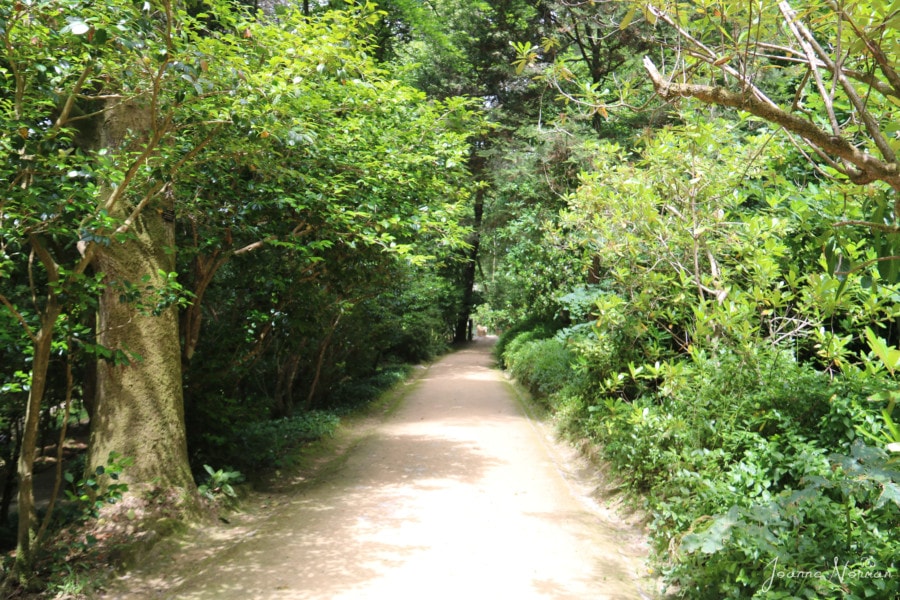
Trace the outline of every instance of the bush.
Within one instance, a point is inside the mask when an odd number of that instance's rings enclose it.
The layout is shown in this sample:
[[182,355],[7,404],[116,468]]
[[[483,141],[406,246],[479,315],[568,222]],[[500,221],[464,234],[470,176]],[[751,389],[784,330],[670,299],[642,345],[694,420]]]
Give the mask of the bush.
[[526,321],[512,327],[504,332],[499,338],[493,349],[494,354],[497,358],[501,366],[505,366],[505,357],[508,351],[514,351],[516,346],[531,340],[540,339],[545,339],[553,336],[556,331],[560,328],[557,324],[551,322],[537,321]]
[[381,368],[372,376],[362,379],[355,379],[342,382],[329,392],[328,399],[328,404],[331,410],[338,414],[345,413],[370,402],[378,398],[381,394],[395,385],[403,381],[410,375],[410,365],[394,365]]
[[227,444],[218,453],[219,463],[225,465],[228,469],[249,473],[257,472],[262,469],[282,466],[282,462],[287,453],[302,442],[313,441],[333,434],[340,422],[339,417],[333,413],[321,411],[313,411],[295,417],[251,423],[247,425]]
[[[897,597],[900,574],[892,563],[900,544],[891,533],[900,525],[900,475],[880,452],[861,443],[855,430],[877,431],[880,407],[866,401],[881,385],[866,378],[834,378],[766,345],[744,345],[740,351],[695,352],[686,360],[644,366],[622,365],[617,340],[601,333],[598,337],[571,340],[568,346],[559,339],[536,340],[523,333],[508,344],[505,356],[512,372],[531,389],[550,393],[549,402],[567,429],[589,434],[633,489],[643,494],[652,517],[650,528],[656,556],[669,583],[690,591],[690,598]],[[800,579],[803,572],[828,571],[828,576]],[[846,576],[841,582],[833,572],[836,559]]]
[[895,560],[900,544],[894,535],[900,514],[896,501],[883,498],[891,479],[897,481],[900,472],[889,474],[883,468],[884,453],[859,443],[854,446],[851,456],[826,456],[815,448],[810,459],[794,453],[795,465],[806,470],[803,485],[797,489],[786,487],[768,498],[749,502],[740,499],[740,487],[732,485],[730,494],[737,500],[731,506],[697,518],[683,535],[675,538],[677,551],[669,573],[670,579],[687,588],[698,598],[879,598],[898,597],[900,582]]
[[565,341],[554,338],[546,339],[528,340],[528,334],[522,334],[508,346],[504,358],[511,372],[521,384],[537,397],[544,398],[563,389],[570,382],[572,373],[571,364],[573,356],[567,347]]

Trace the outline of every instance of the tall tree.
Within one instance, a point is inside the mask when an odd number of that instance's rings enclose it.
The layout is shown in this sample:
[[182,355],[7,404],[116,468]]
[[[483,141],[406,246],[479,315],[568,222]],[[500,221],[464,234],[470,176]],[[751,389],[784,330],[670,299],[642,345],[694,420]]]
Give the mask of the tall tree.
[[[161,487],[169,498],[189,510],[193,486],[186,450],[181,368],[197,345],[204,287],[230,258],[268,247],[287,254],[279,263],[320,277],[330,251],[364,268],[397,262],[424,263],[436,244],[457,249],[463,230],[456,221],[465,196],[456,181],[464,172],[469,107],[465,101],[427,102],[423,94],[391,79],[373,63],[358,35],[362,24],[373,25],[380,17],[367,9],[328,13],[312,18],[284,9],[277,18],[257,21],[224,3],[207,3],[207,12],[187,11],[183,4],[162,0],[141,5],[111,0],[100,7],[71,0],[4,6],[2,75],[11,85],[2,92],[3,139],[3,173],[9,183],[0,210],[0,274],[14,283],[0,294],[6,323],[15,323],[31,344],[32,366],[20,464],[20,571],[26,573],[33,556],[36,525],[31,483],[39,417],[53,352],[65,353],[64,339],[98,357],[98,397],[93,411],[89,467],[103,466],[112,451],[134,459],[123,476],[136,493],[148,485]],[[189,302],[176,273],[176,223],[191,224],[195,242],[196,305],[185,312],[185,353],[179,351],[178,307]],[[88,311],[97,296],[99,318],[95,337],[75,328],[77,314]],[[215,188],[215,180],[232,182],[240,197]],[[350,287],[347,277],[332,273],[338,284]],[[360,260],[362,250],[378,260]]]
[[[32,481],[39,415],[46,387],[50,356],[61,337],[77,336],[75,316],[101,288],[99,333],[70,339],[100,359],[100,401],[95,408],[90,463],[102,466],[110,449],[129,453],[136,462],[126,477],[134,483],[157,480],[160,484],[189,490],[192,485],[184,444],[180,375],[172,356],[178,352],[173,303],[179,301],[174,278],[171,182],[210,138],[199,136],[187,147],[172,148],[178,111],[194,110],[209,98],[212,85],[201,78],[203,60],[197,49],[204,27],[186,15],[181,6],[163,0],[142,5],[112,0],[100,6],[65,0],[4,5],[2,76],[11,84],[3,99],[4,130],[19,133],[2,139],[10,183],[0,213],[4,242],[5,260],[26,264],[31,307],[25,298],[0,298],[31,339],[33,357],[19,468],[19,523],[17,569],[26,575],[33,557],[36,529]],[[232,13],[222,4],[220,14],[225,18]],[[145,434],[148,445],[135,445]]]
[[468,338],[470,317],[476,301],[475,287],[477,279],[482,218],[491,195],[487,156],[493,152],[497,128],[521,122],[524,113],[537,112],[536,93],[528,78],[517,73],[512,63],[516,55],[512,42],[536,36],[544,21],[543,3],[514,0],[489,3],[478,0],[442,0],[427,4],[428,26],[412,27],[407,43],[395,48],[396,60],[402,67],[409,81],[434,97],[465,95],[477,99],[485,115],[485,121],[494,125],[485,129],[473,143],[473,155],[469,161],[472,178],[470,186],[473,197],[472,211],[468,222],[474,227],[469,249],[461,258],[457,277],[460,296],[460,305],[455,332],[455,341],[464,341]]
[[609,118],[606,105],[617,104],[619,99],[615,97],[628,79],[628,73],[622,68],[634,62],[636,57],[651,48],[651,40],[631,23],[632,17],[627,4],[616,1],[592,1],[564,0],[550,3],[546,10],[547,19],[551,25],[539,48],[528,44],[518,45],[520,65],[538,60],[554,65],[545,72],[544,77],[563,98],[574,104],[583,106],[591,117],[592,128],[602,133],[605,120]]

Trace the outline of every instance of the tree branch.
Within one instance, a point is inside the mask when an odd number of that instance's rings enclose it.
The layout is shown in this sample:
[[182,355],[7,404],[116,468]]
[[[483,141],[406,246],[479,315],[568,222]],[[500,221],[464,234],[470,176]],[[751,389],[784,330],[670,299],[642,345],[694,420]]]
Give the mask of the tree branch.
[[[833,0],[827,0],[830,7],[839,15],[842,20],[850,25],[859,40],[863,41],[867,48],[875,59],[885,77],[888,81],[891,87],[893,96],[900,97],[900,75],[891,61],[887,58],[880,45],[871,40],[856,24],[837,2]],[[890,19],[886,18],[883,22],[887,23]],[[891,17],[896,16],[897,12],[894,12]]]
[[786,2],[780,2],[779,7],[791,31],[807,58],[809,66],[826,109],[834,135],[840,135],[841,129],[834,111],[833,98],[826,90],[822,76],[817,63],[814,49],[808,39],[808,31],[797,20],[796,15]]
[[[814,50],[819,59],[823,61],[835,80],[840,84],[842,89],[864,123],[869,134],[884,158],[888,162],[896,162],[896,155],[885,138],[878,124],[853,86],[840,68],[831,58],[805,26],[800,23],[795,13],[785,0],[778,4],[790,27],[798,32],[798,39],[803,38],[806,44]],[[823,100],[827,105],[830,99],[824,92],[820,91]],[[834,132],[839,135],[839,130]]]
[[857,170],[847,172],[848,176],[854,183],[862,185],[877,181],[884,181],[900,194],[900,166],[896,161],[888,162],[880,159],[858,149],[845,138],[830,134],[809,121],[787,112],[776,105],[764,102],[751,93],[737,93],[720,86],[674,83],[664,80],[650,58],[645,56],[643,63],[658,94],[667,100],[679,97],[692,97],[709,104],[715,104],[739,109],[764,119],[802,137],[811,145],[840,158],[855,166]]
[[7,308],[23,327],[30,340],[35,344],[37,343],[37,339],[33,331],[24,318],[24,317],[12,304],[4,294],[0,294],[0,303],[7,307]]
[[896,234],[900,233],[900,225],[890,225],[882,223],[858,220],[846,220],[833,223],[833,227],[852,226],[860,226],[879,231],[888,234]]

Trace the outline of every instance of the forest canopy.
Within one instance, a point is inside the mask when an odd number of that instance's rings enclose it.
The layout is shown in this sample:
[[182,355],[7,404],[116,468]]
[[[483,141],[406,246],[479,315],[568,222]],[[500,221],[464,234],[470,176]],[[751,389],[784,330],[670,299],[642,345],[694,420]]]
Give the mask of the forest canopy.
[[[406,369],[472,337],[474,322],[499,334],[497,358],[550,409],[568,436],[592,440],[650,514],[656,565],[670,591],[688,598],[896,596],[900,485],[896,371],[900,365],[900,163],[898,5],[883,1],[677,2],[499,0],[232,2],[225,0],[23,0],[0,5],[0,173],[0,462],[3,468],[0,526],[14,552],[12,584],[35,585],[52,565],[52,531],[114,510],[120,497],[143,500],[148,515],[161,506],[184,519],[197,518],[231,481],[280,466],[292,447],[333,430],[341,417],[405,376]],[[61,481],[58,506],[37,515],[33,477],[71,428],[90,439],[86,456]],[[767,579],[773,559],[802,571],[825,568],[834,559],[892,576],[854,581]]]

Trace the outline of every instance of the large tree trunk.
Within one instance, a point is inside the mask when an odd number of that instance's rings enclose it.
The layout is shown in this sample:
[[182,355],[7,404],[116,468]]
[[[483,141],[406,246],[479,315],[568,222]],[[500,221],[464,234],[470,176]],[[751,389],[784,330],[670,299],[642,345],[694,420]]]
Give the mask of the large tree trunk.
[[108,360],[98,362],[97,379],[97,394],[91,422],[91,434],[88,465],[91,469],[104,464],[112,450],[133,459],[135,463],[122,475],[129,484],[150,483],[163,487],[190,489],[193,484],[187,457],[181,373],[181,358],[176,307],[169,307],[157,316],[141,313],[133,303],[122,301],[119,282],[128,282],[158,287],[166,283],[160,274],[174,271],[174,254],[166,249],[174,245],[173,228],[152,212],[138,218],[131,240],[98,251],[98,265],[110,284],[100,299],[98,315],[98,344],[109,349],[124,352],[131,357],[130,363],[124,365]]
[[[88,464],[90,470],[106,463],[112,451],[135,461],[121,475],[134,494],[151,485],[173,492],[176,498],[191,498],[194,485],[188,462],[183,403],[181,358],[177,309],[173,305],[156,314],[122,298],[124,284],[129,283],[143,290],[162,287],[165,283],[164,274],[175,271],[174,201],[164,194],[157,194],[136,216],[134,205],[123,198],[112,207],[111,214],[121,219],[132,218],[127,239],[97,248],[95,265],[104,274],[107,287],[99,300],[97,340],[100,346],[125,353],[131,359],[125,362],[108,360],[98,361],[95,404],[92,417]],[[104,148],[120,149],[127,135],[151,131],[153,116],[149,110],[124,103],[109,113],[101,134]]]

